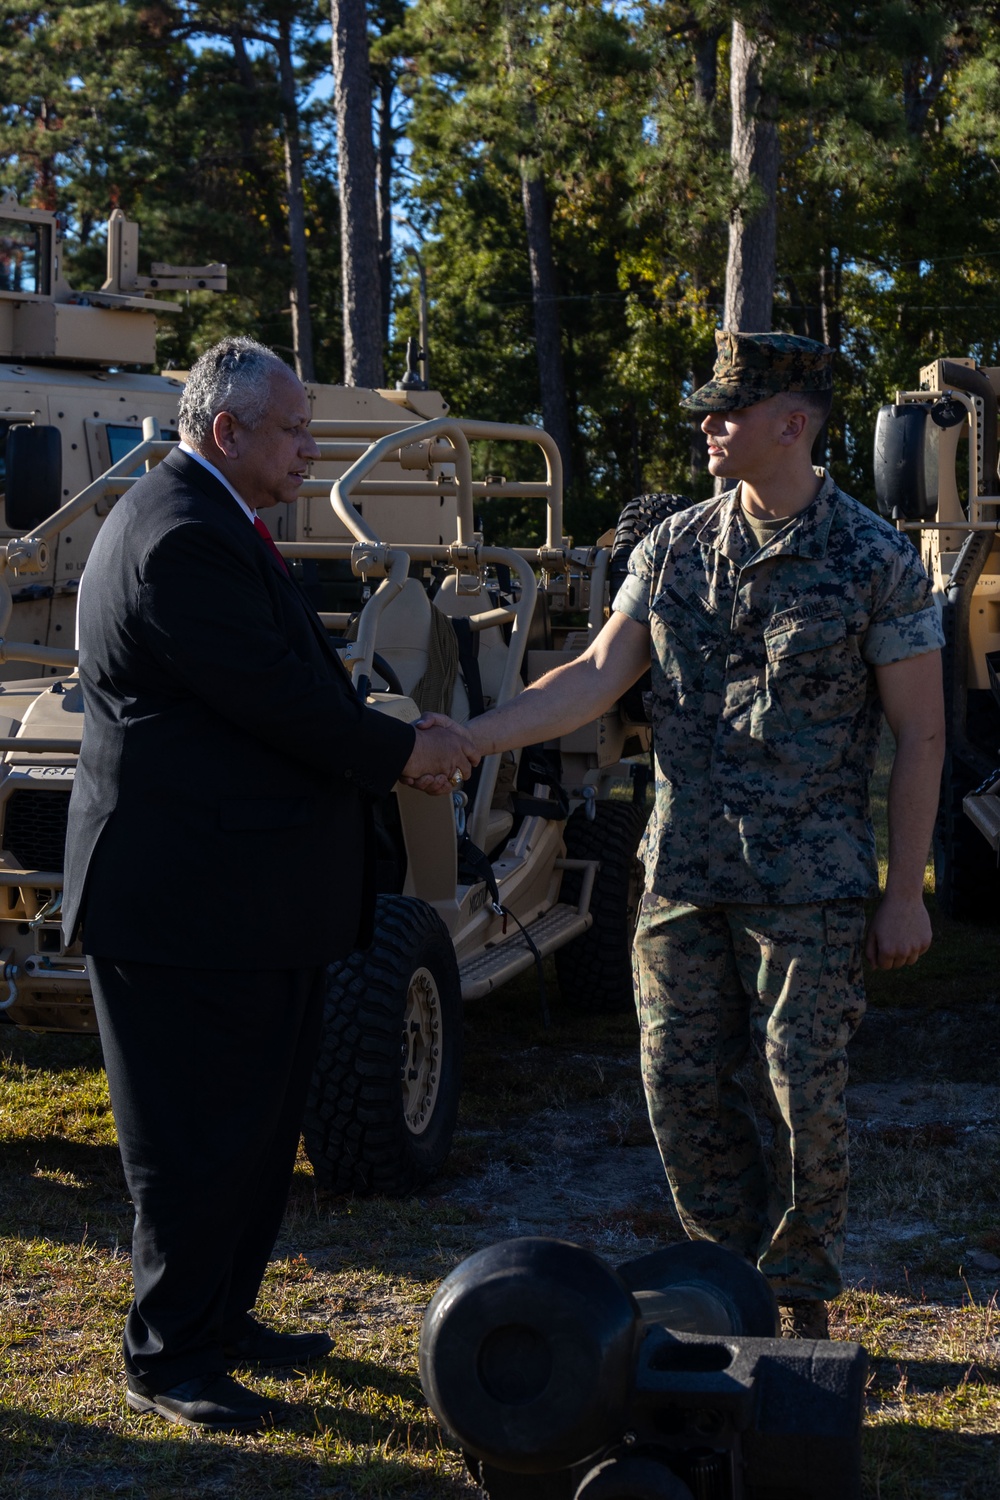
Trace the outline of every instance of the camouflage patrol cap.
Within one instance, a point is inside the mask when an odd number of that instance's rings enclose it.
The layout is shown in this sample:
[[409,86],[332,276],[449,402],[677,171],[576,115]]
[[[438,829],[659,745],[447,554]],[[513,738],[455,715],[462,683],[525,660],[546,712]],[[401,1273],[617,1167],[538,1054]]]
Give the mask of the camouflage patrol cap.
[[832,389],[833,350],[818,342],[799,336],[777,333],[745,333],[720,330],[716,332],[717,356],[712,378],[680,403],[682,407],[695,412],[728,411],[750,406],[782,392],[825,393]]

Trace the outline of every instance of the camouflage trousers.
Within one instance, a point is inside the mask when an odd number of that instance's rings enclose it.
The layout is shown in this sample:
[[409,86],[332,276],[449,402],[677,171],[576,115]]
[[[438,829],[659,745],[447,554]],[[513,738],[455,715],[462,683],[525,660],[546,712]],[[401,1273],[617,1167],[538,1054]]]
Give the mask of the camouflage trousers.
[[[778,1297],[830,1298],[839,1294],[847,1202],[846,1045],[863,1016],[865,1004],[861,965],[864,913],[861,901],[785,906],[735,905],[696,907],[646,894],[642,902],[634,949],[636,1000],[640,1018],[642,1074],[650,1118],[679,1217],[689,1238],[714,1240],[760,1266]],[[758,1129],[757,1110],[771,1122],[766,1145]]]

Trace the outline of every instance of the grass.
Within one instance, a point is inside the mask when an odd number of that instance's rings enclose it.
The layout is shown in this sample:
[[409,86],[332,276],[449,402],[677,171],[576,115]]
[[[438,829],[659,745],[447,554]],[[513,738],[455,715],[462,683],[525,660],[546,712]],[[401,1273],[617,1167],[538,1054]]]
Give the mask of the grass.
[[[585,1115],[598,1145],[625,1153],[651,1143],[636,1074],[636,1030],[633,1016],[587,1017],[563,1004],[550,983],[553,1027],[543,1029],[534,981],[529,977],[467,1013],[466,1086],[452,1158],[427,1195],[408,1201],[334,1199],[317,1192],[304,1159],[296,1172],[285,1225],[262,1291],[261,1315],[281,1326],[326,1326],[336,1338],[333,1355],[308,1374],[258,1382],[293,1408],[289,1426],[255,1437],[197,1436],[126,1412],[117,1345],[131,1290],[127,1254],[130,1218],[97,1040],[0,1031],[0,1500],[261,1500],[273,1496],[432,1500],[476,1494],[425,1408],[415,1369],[421,1314],[439,1281],[466,1253],[501,1235],[511,1186],[542,1173]],[[972,1251],[1000,1254],[1000,1131],[990,1110],[969,1108],[1000,1076],[1000,929],[970,929],[934,914],[935,946],[917,968],[869,976],[870,1015],[854,1043],[851,1075],[877,1099],[925,1100],[921,1124],[910,1127],[886,1110],[855,1130],[851,1229],[879,1272],[856,1282],[834,1307],[835,1334],[863,1342],[871,1356],[864,1452],[865,1500],[997,1500],[1000,1495],[1000,1319],[993,1281],[969,1269]],[[666,1242],[678,1231],[658,1181],[597,1221],[569,1218],[566,1233],[597,1245]],[[443,1195],[478,1173],[479,1195]]]

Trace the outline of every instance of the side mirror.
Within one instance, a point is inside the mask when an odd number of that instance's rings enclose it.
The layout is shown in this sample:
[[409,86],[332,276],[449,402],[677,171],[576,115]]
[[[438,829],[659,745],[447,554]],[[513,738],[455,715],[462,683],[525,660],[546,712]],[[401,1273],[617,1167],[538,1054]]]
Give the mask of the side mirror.
[[25,534],[59,509],[62,502],[61,434],[56,426],[20,424],[10,426],[6,441],[5,514],[7,527],[19,534]]

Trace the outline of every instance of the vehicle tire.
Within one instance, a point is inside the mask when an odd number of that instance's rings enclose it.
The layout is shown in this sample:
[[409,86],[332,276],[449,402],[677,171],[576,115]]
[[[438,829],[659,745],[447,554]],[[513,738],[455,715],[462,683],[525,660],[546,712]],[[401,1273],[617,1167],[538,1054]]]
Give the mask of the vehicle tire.
[[[647,818],[645,806],[632,802],[601,801],[594,804],[595,818],[589,821],[584,807],[576,809],[566,823],[565,837],[568,858],[601,860],[594,883],[590,907],[594,920],[588,930],[555,953],[555,965],[562,998],[578,1009],[596,1014],[628,1010],[634,1004],[632,976],[632,944],[645,875],[637,851]],[[566,871],[559,900],[575,905],[579,898],[582,876],[579,872]]]
[[946,915],[956,920],[995,924],[1000,921],[1000,877],[996,855],[963,810],[963,798],[982,781],[977,768],[971,767],[949,752],[946,760],[934,837],[935,890],[938,907]]
[[423,1185],[446,1160],[456,1122],[461,1076],[461,989],[456,957],[447,929],[435,911],[424,901],[392,895],[378,897],[374,940],[368,952],[356,952],[329,969],[323,1035],[307,1103],[304,1125],[305,1147],[319,1185],[339,1193],[403,1195]]
[[[668,492],[652,492],[636,496],[625,506],[620,515],[610,555],[608,575],[609,601],[613,602],[628,573],[628,561],[632,551],[648,534],[668,516],[687,508],[693,503],[689,497]],[[625,718],[632,723],[641,725],[649,719],[645,698],[651,690],[651,676],[648,671],[622,695],[620,706]]]
[[688,497],[668,492],[650,492],[638,496],[629,501],[620,514],[612,547],[609,565],[609,583],[612,599],[627,575],[628,558],[635,546],[645,538],[648,533],[668,516],[691,506],[694,502]]

